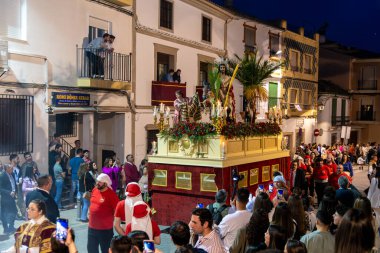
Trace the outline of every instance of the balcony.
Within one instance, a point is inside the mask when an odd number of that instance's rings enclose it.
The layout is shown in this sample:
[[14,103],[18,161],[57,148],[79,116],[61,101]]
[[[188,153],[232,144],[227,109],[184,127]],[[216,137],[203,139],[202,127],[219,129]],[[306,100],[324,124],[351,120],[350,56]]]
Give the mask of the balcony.
[[348,116],[332,116],[331,123],[332,126],[339,126],[350,125],[350,117]]
[[377,90],[377,80],[358,80],[358,90]]
[[362,111],[357,111],[356,113],[356,117],[357,121],[376,121],[376,112],[374,111],[370,111],[360,110]]
[[133,0],[104,0],[106,1],[117,5],[122,7],[131,6],[132,6],[133,2]]
[[173,106],[173,103],[176,98],[175,93],[177,90],[181,90],[183,94],[184,97],[186,97],[186,83],[171,82],[157,81],[152,81],[151,98],[151,104],[152,106],[161,104],[162,103],[168,106]]
[[77,83],[78,87],[102,88],[124,90],[130,89],[131,73],[131,54],[128,55],[119,53],[109,53],[104,51],[84,48],[77,48],[77,71],[78,79]]

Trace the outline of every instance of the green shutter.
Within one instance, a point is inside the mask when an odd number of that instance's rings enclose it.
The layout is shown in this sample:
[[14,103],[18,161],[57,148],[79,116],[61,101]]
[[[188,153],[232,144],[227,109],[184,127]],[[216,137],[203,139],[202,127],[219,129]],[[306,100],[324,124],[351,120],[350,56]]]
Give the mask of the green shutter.
[[278,84],[276,83],[270,82],[269,85],[269,92],[268,109],[273,108],[271,107],[277,106],[277,96]]

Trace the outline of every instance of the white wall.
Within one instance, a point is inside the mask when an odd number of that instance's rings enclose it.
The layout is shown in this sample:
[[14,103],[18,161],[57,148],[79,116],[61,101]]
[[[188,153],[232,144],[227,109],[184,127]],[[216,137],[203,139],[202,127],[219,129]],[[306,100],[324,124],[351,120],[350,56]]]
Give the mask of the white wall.
[[[173,0],[173,35],[189,40],[200,42],[202,41],[202,15],[204,15],[212,20],[212,24],[211,45],[222,49],[224,45],[224,20],[221,19],[210,13],[208,13],[179,0]],[[160,0],[138,0],[136,3],[136,11],[138,18],[138,22],[142,25],[155,29],[159,29]],[[162,31],[166,31],[165,29],[161,29]]]
[[44,83],[45,79],[44,74],[43,67],[40,62],[34,58],[24,56],[20,56],[12,53],[19,52],[27,54],[41,55],[47,57],[49,64],[49,85],[76,86],[76,45],[82,47],[83,39],[88,36],[89,22],[89,16],[103,19],[112,23],[110,32],[116,36],[114,44],[115,52],[125,54],[129,54],[132,48],[131,31],[132,17],[101,5],[82,0],[64,0],[66,1],[54,0],[47,1],[41,0],[27,1],[27,7],[26,40],[9,40],[10,62],[10,70],[1,81],[10,81],[28,83]]

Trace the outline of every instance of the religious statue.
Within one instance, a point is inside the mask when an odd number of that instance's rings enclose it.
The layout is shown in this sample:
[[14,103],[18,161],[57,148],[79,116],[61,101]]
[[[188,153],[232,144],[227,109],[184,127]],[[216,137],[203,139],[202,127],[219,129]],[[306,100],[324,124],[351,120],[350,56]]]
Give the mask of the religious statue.
[[[231,115],[234,119],[235,111],[235,100],[233,90],[233,86],[229,87],[231,76],[227,75],[227,68],[226,64],[222,63],[219,66],[219,73],[221,80],[221,86],[219,92],[219,96],[222,102],[223,106],[227,106],[231,111],[232,115]],[[226,105],[226,101],[227,99],[227,103]]]
[[178,124],[180,122],[190,122],[190,118],[191,119],[195,122],[201,119],[200,106],[199,98],[197,93],[195,93],[193,97],[190,99],[186,97],[184,97],[182,91],[179,90],[175,92],[176,98],[174,101],[174,110],[175,108],[174,117],[174,124]]

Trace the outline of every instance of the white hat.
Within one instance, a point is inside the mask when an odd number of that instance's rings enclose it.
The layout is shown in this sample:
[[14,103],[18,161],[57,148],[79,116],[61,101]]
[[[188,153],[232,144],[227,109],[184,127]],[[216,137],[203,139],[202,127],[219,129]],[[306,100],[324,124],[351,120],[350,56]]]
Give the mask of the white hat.
[[286,182],[283,176],[276,176],[275,178],[274,176],[273,182],[281,182],[286,183]]
[[107,174],[103,173],[102,172],[99,176],[98,174],[97,181],[100,182],[106,183],[109,188],[111,188],[112,184],[112,182],[110,178]]

